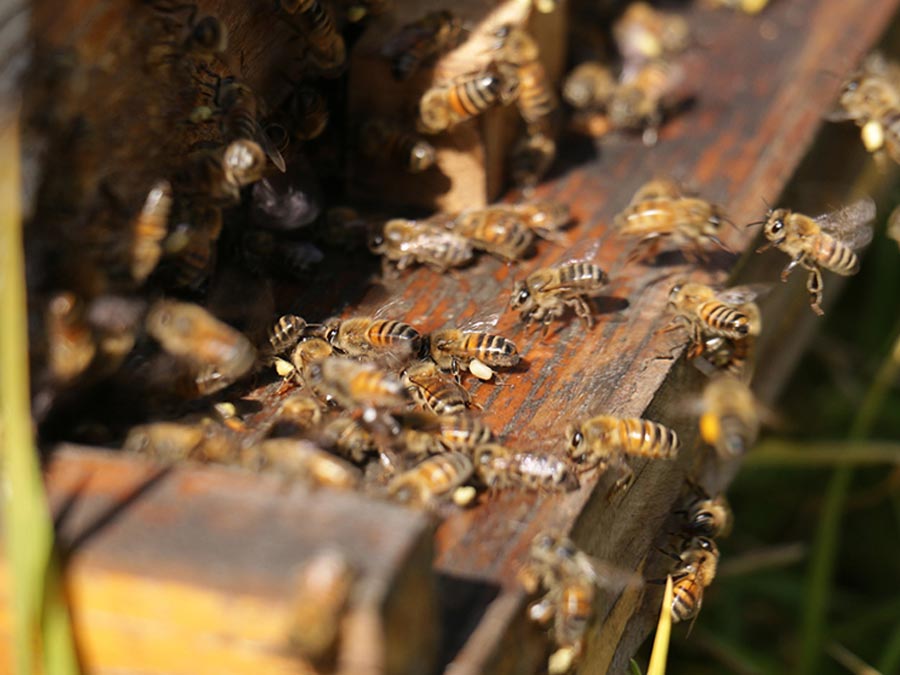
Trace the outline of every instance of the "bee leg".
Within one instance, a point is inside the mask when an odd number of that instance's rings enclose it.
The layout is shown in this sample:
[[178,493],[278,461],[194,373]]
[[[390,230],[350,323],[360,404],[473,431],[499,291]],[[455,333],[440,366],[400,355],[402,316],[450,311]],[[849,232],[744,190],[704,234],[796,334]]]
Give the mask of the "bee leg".
[[639,240],[632,251],[626,259],[626,264],[631,263],[643,258],[653,259],[657,256],[661,243],[660,238],[656,235],[650,235]]
[[572,299],[570,303],[573,307],[577,316],[582,319],[587,329],[591,329],[593,325],[593,320],[589,306],[586,300],[580,296]]
[[801,264],[802,256],[793,259],[788,263],[782,271],[780,277],[782,282],[786,282],[789,276],[792,272],[795,269]]
[[824,312],[820,305],[823,298],[823,282],[821,272],[817,267],[811,268],[807,283],[807,287],[810,297],[810,304],[813,311],[819,316],[823,316]]

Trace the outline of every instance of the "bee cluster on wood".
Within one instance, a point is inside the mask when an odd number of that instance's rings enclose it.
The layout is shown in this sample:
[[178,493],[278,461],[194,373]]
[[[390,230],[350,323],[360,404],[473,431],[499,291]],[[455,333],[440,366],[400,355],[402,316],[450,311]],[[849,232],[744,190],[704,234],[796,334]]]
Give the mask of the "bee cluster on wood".
[[[293,73],[269,72],[282,96],[264,100],[241,75],[244,52],[234,52],[225,22],[177,0],[143,0],[100,56],[79,45],[37,45],[25,98],[23,133],[52,157],[39,171],[26,225],[35,413],[43,440],[72,440],[121,447],[166,462],[199,461],[273,472],[316,486],[353,490],[442,513],[512,489],[559,493],[576,490],[585,471],[611,475],[614,492],[627,490],[634,477],[629,458],[674,460],[681,445],[676,431],[652,420],[597,414],[569,424],[553,452],[503,441],[482,420],[467,383],[520,377],[522,354],[510,337],[463,324],[425,333],[396,317],[281,313],[275,310],[277,284],[312,285],[334,249],[349,249],[361,260],[380,255],[384,278],[395,278],[414,264],[450,275],[483,251],[511,264],[515,281],[507,303],[525,329],[539,327],[548,341],[555,323],[579,319],[589,331],[610,276],[591,259],[575,259],[520,275],[513,266],[537,246],[565,245],[572,219],[566,204],[533,198],[416,218],[374,216],[344,206],[329,180],[341,172],[342,137],[359,154],[422,174],[434,164],[435,150],[426,139],[498,105],[515,104],[526,130],[513,149],[512,178],[519,186],[536,186],[556,157],[557,91],[543,70],[535,41],[523,26],[503,25],[489,64],[470,76],[434,84],[422,93],[415,121],[372,119],[348,135],[331,122],[348,53],[345,37],[390,7],[379,1],[280,0],[264,8],[277,40],[294,47]],[[637,131],[652,145],[667,117],[682,101],[687,71],[674,59],[692,46],[685,19],[633,2],[611,28],[619,65],[583,61],[566,79],[560,95],[574,109],[573,126],[598,137],[614,130]],[[754,445],[764,413],[749,387],[761,322],[758,285],[719,289],[693,282],[673,285],[668,300],[672,331],[687,331],[689,359],[710,378],[699,406],[699,435],[725,461],[740,458]],[[559,649],[552,670],[565,672],[580,658],[597,588],[635,581],[603,567],[555,532],[537,537],[521,576],[527,591],[544,594],[529,607],[530,618],[550,626]],[[677,250],[690,263],[705,263],[716,251],[727,251],[722,229],[731,222],[722,208],[667,178],[647,182],[610,224],[618,237],[632,243],[629,265]],[[817,219],[782,208],[769,210],[762,223],[766,244],[791,256],[782,279],[799,266],[807,273],[811,308],[822,314],[823,270],[849,276],[859,270],[857,251],[870,241],[874,204],[866,199]],[[675,621],[695,619],[719,558],[714,539],[732,526],[726,501],[693,486],[685,498],[681,541],[674,552]],[[900,79],[897,65],[873,55],[841,92],[839,117],[859,124],[867,149],[899,159]],[[386,41],[383,54],[395,79],[404,80],[465,40],[467,29],[448,9],[427,13]],[[277,409],[261,416],[241,410],[241,395],[266,380]],[[294,646],[312,660],[328,650],[336,630],[309,648],[299,631]],[[334,574],[342,608],[349,594],[346,570]],[[127,142],[137,120],[146,138],[140,145]],[[740,4],[750,14],[762,8],[760,2]]]

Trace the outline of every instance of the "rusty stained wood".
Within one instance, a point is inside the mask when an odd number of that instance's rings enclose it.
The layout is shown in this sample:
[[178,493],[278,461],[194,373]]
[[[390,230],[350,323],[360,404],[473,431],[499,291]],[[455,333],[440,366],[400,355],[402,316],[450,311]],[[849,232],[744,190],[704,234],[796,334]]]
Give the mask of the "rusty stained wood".
[[[293,651],[288,640],[293,608],[300,603],[298,577],[305,563],[324,550],[339,550],[357,575],[342,626],[336,673],[419,673],[433,669],[438,647],[436,583],[431,571],[432,527],[427,517],[386,503],[373,503],[358,494],[308,489],[275,476],[260,477],[220,467],[167,467],[129,457],[72,446],[56,450],[46,476],[61,549],[66,555],[66,586],[72,602],[76,638],[86,673],[236,674],[318,672]],[[0,657],[10,656],[9,571],[4,561],[0,563]]]

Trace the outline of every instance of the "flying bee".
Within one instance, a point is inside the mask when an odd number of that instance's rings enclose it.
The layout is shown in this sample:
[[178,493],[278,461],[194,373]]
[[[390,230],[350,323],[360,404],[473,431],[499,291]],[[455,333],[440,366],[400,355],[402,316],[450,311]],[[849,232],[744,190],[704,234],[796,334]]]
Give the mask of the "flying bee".
[[822,268],[843,276],[855,275],[859,269],[859,258],[856,251],[864,247],[871,241],[873,234],[871,223],[875,216],[875,203],[866,197],[840,210],[814,218],[786,209],[770,210],[766,218],[763,232],[768,241],[756,251],[761,252],[774,246],[792,258],[781,274],[782,281],[786,281],[790,273],[799,266],[809,271],[806,287],[809,294],[811,307],[817,315],[825,315],[820,305],[823,297]]
[[695,619],[701,609],[704,591],[714,580],[718,566],[719,552],[715,542],[705,537],[695,537],[686,542],[680,555],[671,554],[672,558],[679,562],[678,566],[672,575],[673,581],[673,600],[671,608],[672,620],[676,623],[690,619]]
[[255,363],[256,351],[248,339],[237,330],[213,317],[209,312],[198,305],[168,300],[159,300],[151,308],[145,320],[146,331],[157,340],[165,351],[175,357],[190,364],[200,371],[206,368],[214,368],[221,379],[229,383],[234,381],[249,371]]
[[419,68],[439,55],[456,47],[460,42],[464,33],[461,21],[448,10],[431,11],[420,18],[401,27],[396,34],[387,41],[382,50],[382,55],[391,61],[391,71],[394,78],[401,81],[409,79]]
[[677,54],[687,49],[690,43],[690,29],[686,19],[675,14],[661,11],[644,2],[635,2],[630,4],[613,26],[613,35],[621,57],[626,63],[639,63]]
[[686,80],[686,71],[681,64],[659,60],[655,60],[644,64],[637,68],[624,72],[614,93],[607,106],[607,113],[611,126],[615,129],[620,129],[643,132],[642,137],[643,143],[647,146],[654,146],[658,139],[658,131],[667,113],[684,100],[686,94],[684,87]]
[[411,453],[416,455],[437,454],[447,451],[457,451],[470,453],[476,446],[492,442],[493,433],[481,419],[465,414],[441,415],[419,412],[410,412],[397,416],[401,426],[402,445]]
[[588,328],[594,324],[587,298],[597,295],[608,282],[607,274],[597,265],[584,262],[570,262],[557,267],[540,269],[532,273],[523,281],[517,282],[512,294],[511,309],[520,312],[520,320],[526,323],[534,321],[542,321],[545,335],[552,321],[562,316],[566,307],[572,307],[578,317],[582,319]]
[[269,346],[271,353],[275,355],[282,354],[293,348],[306,334],[307,327],[307,323],[302,317],[292,314],[287,314],[281,316],[272,326],[269,330],[267,335]]
[[699,423],[701,435],[705,442],[714,447],[721,458],[728,459],[741,456],[751,449],[758,436],[760,428],[760,408],[753,393],[743,381],[724,376],[711,379],[704,390],[702,400],[702,412]]
[[431,357],[440,369],[456,374],[460,368],[467,370],[480,379],[489,380],[495,375],[491,367],[514,367],[520,360],[515,343],[502,336],[481,332],[466,332],[455,329],[444,329],[430,334],[428,341]]
[[331,448],[338,454],[356,463],[363,463],[370,456],[378,453],[380,449],[378,443],[373,434],[357,421],[349,417],[343,415],[332,419],[323,426],[317,436],[316,440],[326,447]]
[[550,85],[543,65],[540,60],[540,54],[538,44],[526,30],[517,26],[507,24],[499,28],[495,34],[499,41],[496,59],[500,67],[511,69],[511,77],[519,82],[516,104],[530,134],[537,132],[547,135],[552,133],[552,117],[558,106],[558,100],[554,88]]
[[569,457],[587,470],[597,467],[602,472],[612,470],[620,474],[615,487],[620,490],[627,489],[634,477],[633,471],[625,460],[626,456],[668,460],[675,459],[680,447],[680,442],[675,431],[658,423],[638,418],[622,418],[605,415],[600,415],[568,427],[567,432]]
[[98,348],[93,331],[86,319],[84,304],[73,292],[60,292],[52,297],[47,304],[44,321],[48,351],[48,367],[55,381],[65,383],[70,382],[86,371],[94,360]]
[[493,107],[507,104],[515,98],[518,88],[518,82],[513,75],[498,68],[495,63],[483,71],[464,76],[450,82],[436,85],[425,92],[420,101],[417,128],[421,133],[434,134],[449,130],[458,124],[481,114]]
[[570,491],[578,488],[578,481],[568,462],[561,458],[550,455],[527,451],[523,452],[515,452],[504,446],[494,443],[477,446],[473,454],[475,471],[482,483],[490,489],[500,490],[515,487],[521,487],[532,490],[553,491],[561,490]]
[[318,669],[330,670],[336,657],[341,635],[341,625],[354,588],[357,575],[345,555],[335,549],[318,551],[302,568],[296,578],[287,638],[289,646]]
[[643,257],[654,258],[664,243],[668,242],[681,251],[689,261],[696,262],[698,255],[705,258],[710,244],[728,250],[718,237],[721,224],[727,220],[721,208],[701,198],[680,196],[674,197],[665,195],[655,196],[653,191],[661,191],[667,184],[659,181],[652,181],[637,191],[643,198],[639,201],[634,201],[613,219],[620,236],[639,240],[629,257],[629,261]]
[[754,302],[760,292],[760,287],[751,285],[733,287],[719,292],[701,283],[676,284],[670,291],[667,306],[668,310],[674,315],[671,330],[680,325],[686,325],[691,332],[692,344],[692,356],[700,355],[704,348],[706,337],[717,336],[736,340],[759,335],[761,331],[761,321],[759,311]]
[[692,537],[697,536],[716,538],[720,536],[726,536],[730,533],[733,523],[733,514],[724,493],[712,497],[698,486],[693,486],[695,494],[685,510],[675,512],[684,516],[683,530]]
[[408,402],[403,384],[394,374],[387,372],[372,363],[360,362],[347,358],[331,356],[309,365],[304,374],[304,378],[315,392],[324,392],[327,400],[332,401],[346,409],[366,408],[371,407],[390,408],[403,406]]
[[598,61],[588,61],[579,65],[567,75],[563,87],[563,97],[575,110],[584,110],[606,108],[616,91],[617,81],[612,69],[606,64]]
[[511,177],[515,185],[527,188],[532,188],[537,185],[551,167],[556,156],[556,141],[552,134],[541,132],[531,132],[524,135],[516,142],[511,151],[509,160]]
[[498,205],[490,208],[504,208],[519,215],[532,232],[545,239],[552,241],[560,242],[564,240],[560,231],[573,220],[567,204],[551,200],[540,200],[507,205]]
[[196,461],[218,463],[232,463],[238,460],[240,450],[239,443],[227,429],[208,419],[196,423],[157,422],[131,427],[122,448],[127,452],[134,452],[167,462],[191,460]]
[[138,283],[143,282],[155,268],[163,252],[161,243],[167,234],[168,220],[172,204],[172,189],[169,181],[161,180],[152,186],[140,212],[132,223],[133,235],[131,246],[131,276]]
[[394,355],[401,359],[416,355],[421,351],[422,337],[415,328],[403,322],[369,317],[355,317],[343,320],[333,319],[326,322],[324,328],[324,337],[336,350],[352,357],[371,356],[381,354]]
[[[752,336],[736,339],[717,336],[711,336],[704,339],[702,345],[693,349],[697,356],[693,359],[693,363],[701,372],[710,377],[720,373],[748,383],[752,378],[753,373],[756,342],[756,337]],[[749,306],[755,307],[755,303],[749,303]]]
[[318,486],[340,489],[352,489],[358,486],[361,481],[361,473],[357,468],[314,445],[308,441],[290,438],[278,438],[265,440],[243,451],[243,464],[254,469],[273,470],[293,478],[306,480]]
[[395,261],[397,270],[403,270],[415,263],[425,264],[440,272],[444,272],[451,267],[458,267],[469,263],[473,256],[473,246],[469,239],[461,235],[444,229],[424,221],[394,219],[385,223],[381,234],[374,235],[370,242],[370,251],[383,256],[385,261]]
[[434,147],[429,142],[418,136],[384,120],[367,120],[359,129],[359,148],[363,156],[399,166],[409,173],[415,174],[423,172],[433,166],[436,155]]
[[410,469],[394,477],[387,486],[387,492],[393,498],[403,503],[420,506],[432,505],[443,496],[448,495],[467,481],[473,474],[473,463],[467,455],[459,452],[448,452],[429,457]]
[[420,361],[407,368],[403,375],[403,381],[412,397],[424,408],[433,412],[438,415],[449,415],[462,413],[472,404],[468,391],[455,381],[452,377],[442,373],[433,361]]
[[329,9],[318,0],[279,0],[279,8],[289,19],[289,24],[307,37],[310,51],[309,55],[316,66],[327,72],[333,71],[341,67],[346,62],[346,46],[343,37],[337,29]]

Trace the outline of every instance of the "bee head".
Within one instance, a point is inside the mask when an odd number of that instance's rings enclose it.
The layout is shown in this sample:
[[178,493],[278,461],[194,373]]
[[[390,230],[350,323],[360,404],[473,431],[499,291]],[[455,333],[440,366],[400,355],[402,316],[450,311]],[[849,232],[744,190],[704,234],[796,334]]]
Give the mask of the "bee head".
[[567,429],[566,436],[568,440],[568,455],[577,463],[583,463],[586,461],[588,454],[585,449],[584,436],[580,428],[574,425],[570,425]]
[[514,288],[511,300],[511,307],[515,310],[523,307],[529,303],[531,299],[531,294],[527,285],[523,282],[518,282]]
[[785,237],[785,221],[789,213],[786,209],[779,209],[769,212],[764,229],[764,234],[769,241],[778,242],[783,241]]

